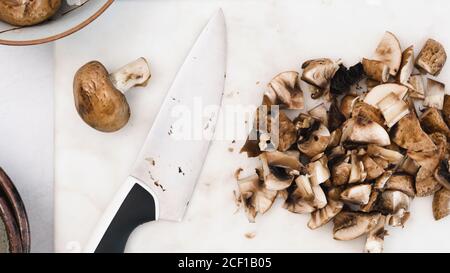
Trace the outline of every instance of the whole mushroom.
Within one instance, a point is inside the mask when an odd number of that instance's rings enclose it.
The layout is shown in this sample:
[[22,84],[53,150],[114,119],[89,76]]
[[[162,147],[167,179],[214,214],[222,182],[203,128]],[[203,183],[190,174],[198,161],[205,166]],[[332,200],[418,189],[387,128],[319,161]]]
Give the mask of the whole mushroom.
[[151,76],[149,66],[145,58],[140,58],[123,67],[116,72],[109,74],[106,68],[98,61],[92,61],[82,66],[75,74],[73,85],[73,90],[76,108],[81,118],[89,125],[95,129],[104,132],[113,132],[122,128],[128,121],[130,117],[130,109],[124,93],[131,88],[137,86],[145,86]]
[[58,11],[61,6],[62,0],[2,0],[0,3],[0,20],[15,26],[28,26],[35,25],[47,20],[51,17]]

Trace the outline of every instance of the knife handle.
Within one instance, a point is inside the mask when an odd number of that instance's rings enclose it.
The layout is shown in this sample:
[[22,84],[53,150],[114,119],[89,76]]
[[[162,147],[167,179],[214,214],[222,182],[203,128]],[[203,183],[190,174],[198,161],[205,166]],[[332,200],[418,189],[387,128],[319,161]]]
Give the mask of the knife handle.
[[104,213],[93,233],[85,248],[85,252],[92,253],[123,253],[127,242],[130,235],[135,228],[144,223],[157,220],[158,218],[158,204],[156,196],[150,188],[134,177],[128,177],[126,183],[121,187]]

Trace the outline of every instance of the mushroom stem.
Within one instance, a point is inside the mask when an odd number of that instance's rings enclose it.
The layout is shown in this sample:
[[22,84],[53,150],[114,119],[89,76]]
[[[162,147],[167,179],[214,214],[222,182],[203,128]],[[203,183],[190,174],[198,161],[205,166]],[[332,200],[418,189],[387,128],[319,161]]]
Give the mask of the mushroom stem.
[[117,70],[116,72],[110,74],[110,79],[113,84],[115,88],[124,93],[133,87],[138,86],[145,86],[150,78],[151,76],[149,65],[145,58],[141,57]]

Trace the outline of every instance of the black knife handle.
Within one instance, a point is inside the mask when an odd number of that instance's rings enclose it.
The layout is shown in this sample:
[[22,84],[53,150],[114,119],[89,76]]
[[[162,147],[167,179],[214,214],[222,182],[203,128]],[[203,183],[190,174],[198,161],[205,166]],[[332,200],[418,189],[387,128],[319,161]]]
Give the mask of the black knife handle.
[[[130,182],[133,184],[123,187],[118,193],[115,199],[107,210],[97,229],[94,240],[94,246],[87,252],[92,252],[93,248],[95,253],[123,253],[129,237],[133,230],[140,225],[152,221],[157,220],[157,201],[148,187],[139,183]],[[120,205],[113,203],[123,201]],[[132,177],[131,181],[136,180]],[[100,235],[101,239],[99,240]]]

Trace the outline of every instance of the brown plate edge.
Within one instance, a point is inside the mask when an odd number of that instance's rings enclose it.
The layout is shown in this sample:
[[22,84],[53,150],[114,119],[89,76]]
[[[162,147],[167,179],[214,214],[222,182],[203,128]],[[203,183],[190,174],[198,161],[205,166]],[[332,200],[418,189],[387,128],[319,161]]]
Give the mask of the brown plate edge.
[[115,0],[108,0],[99,10],[90,17],[78,25],[66,31],[59,34],[39,39],[23,41],[16,41],[4,40],[0,39],[0,44],[14,46],[21,46],[36,45],[51,42],[65,37],[78,31],[86,26],[92,22],[100,16],[114,1]]
[[5,226],[8,239],[8,244],[9,244],[8,248],[10,253],[20,253],[24,252],[23,249],[23,244],[21,238],[20,232],[15,218],[12,212],[8,206],[8,202],[2,194],[0,194],[0,216],[3,220]]
[[10,179],[0,166],[0,190],[2,190],[8,201],[13,210],[13,214],[15,218],[20,232],[20,236],[22,240],[22,250],[26,253],[30,252],[31,242],[30,233],[30,229],[27,215],[25,207],[21,198],[16,188]]

